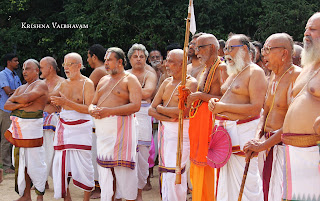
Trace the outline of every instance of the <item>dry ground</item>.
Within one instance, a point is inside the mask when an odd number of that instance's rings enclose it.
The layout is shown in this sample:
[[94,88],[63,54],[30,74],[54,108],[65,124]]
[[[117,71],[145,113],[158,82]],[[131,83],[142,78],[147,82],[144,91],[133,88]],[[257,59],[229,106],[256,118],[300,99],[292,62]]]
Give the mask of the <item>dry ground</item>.
[[[19,195],[15,192],[14,187],[14,174],[8,174],[4,176],[4,180],[3,181],[0,185],[0,201],[10,201],[15,200],[19,198]],[[159,175],[156,167],[155,166],[154,171],[154,178],[151,178],[151,183],[153,187],[152,190],[148,191],[143,191],[143,197],[144,201],[159,201],[161,200],[159,192],[159,179],[158,181]],[[82,199],[83,191],[73,185],[72,180],[70,183],[70,188],[71,194],[73,201],[81,201]],[[52,180],[50,177],[49,180],[50,189],[46,190],[46,192],[44,196],[44,200],[47,201],[60,201],[64,199],[58,199],[58,200],[53,198],[53,187]],[[34,191],[32,193],[32,200],[36,200],[36,195]],[[95,201],[100,201],[100,199],[91,199],[92,201],[97,200]]]

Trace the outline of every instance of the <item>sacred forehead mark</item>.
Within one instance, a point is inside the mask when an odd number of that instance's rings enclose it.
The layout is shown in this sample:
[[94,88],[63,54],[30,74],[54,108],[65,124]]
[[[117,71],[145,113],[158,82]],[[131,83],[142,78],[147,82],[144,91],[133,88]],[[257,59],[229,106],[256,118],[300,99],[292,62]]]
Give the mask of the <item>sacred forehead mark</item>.
[[107,52],[106,57],[106,59],[110,59],[111,53],[112,52]]

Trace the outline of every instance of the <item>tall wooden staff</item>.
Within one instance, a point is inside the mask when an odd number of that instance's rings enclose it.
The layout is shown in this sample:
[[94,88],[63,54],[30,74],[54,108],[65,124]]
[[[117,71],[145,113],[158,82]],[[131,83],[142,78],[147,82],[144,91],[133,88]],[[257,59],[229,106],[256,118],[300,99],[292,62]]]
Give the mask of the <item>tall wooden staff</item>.
[[176,169],[175,174],[176,172],[176,177],[175,184],[181,184],[181,160],[182,156],[183,136],[183,125],[184,113],[186,97],[182,95],[183,91],[182,89],[184,88],[186,82],[187,62],[187,51],[189,40],[190,27],[191,11],[192,0],[189,0],[188,15],[186,22],[185,42],[184,43],[184,53],[182,71],[181,85],[179,88],[179,118],[178,139],[177,150],[176,165]]

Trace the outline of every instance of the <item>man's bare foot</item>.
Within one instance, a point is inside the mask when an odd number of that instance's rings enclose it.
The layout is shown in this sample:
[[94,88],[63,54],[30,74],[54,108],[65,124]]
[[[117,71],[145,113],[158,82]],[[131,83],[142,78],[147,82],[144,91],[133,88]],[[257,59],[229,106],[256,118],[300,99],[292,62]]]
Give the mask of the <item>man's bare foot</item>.
[[2,183],[3,179],[3,169],[0,169],[0,183]]
[[152,186],[150,182],[146,182],[148,183],[144,186],[143,191],[148,191],[152,189]]
[[38,195],[37,197],[37,201],[43,201],[43,195]]
[[97,187],[91,192],[90,199],[97,199],[101,197],[101,192],[100,188],[97,188]]
[[24,197],[21,197],[17,200],[14,201],[32,201],[31,198],[32,197],[28,197],[22,196]]
[[136,201],[143,201],[142,196],[142,189],[138,189],[138,193]]
[[71,196],[69,189],[70,188],[67,188],[67,192],[65,197],[64,200],[65,201],[72,201]]

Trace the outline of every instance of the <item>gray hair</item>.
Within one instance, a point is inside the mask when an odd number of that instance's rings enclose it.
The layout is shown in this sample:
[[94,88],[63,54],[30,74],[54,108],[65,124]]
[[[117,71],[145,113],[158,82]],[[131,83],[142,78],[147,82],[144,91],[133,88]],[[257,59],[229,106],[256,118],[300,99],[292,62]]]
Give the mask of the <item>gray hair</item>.
[[117,60],[122,59],[123,62],[122,63],[123,67],[125,67],[127,63],[125,56],[125,55],[124,51],[120,48],[116,47],[110,47],[112,48],[108,48],[106,52],[106,54],[109,52],[114,52],[115,54],[115,56]]
[[38,61],[34,59],[30,58],[32,59],[28,59],[23,63],[26,64],[30,62],[34,63],[38,68],[39,69],[40,69],[40,65]]
[[139,50],[143,51],[146,57],[146,59],[149,55],[148,51],[147,51],[145,46],[143,44],[139,44],[135,43],[129,50],[127,55],[128,55],[129,60],[133,54],[135,50]]

